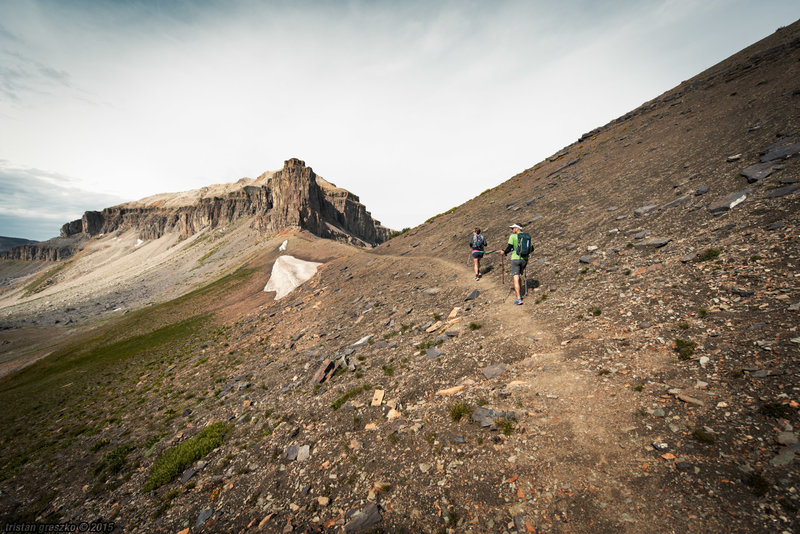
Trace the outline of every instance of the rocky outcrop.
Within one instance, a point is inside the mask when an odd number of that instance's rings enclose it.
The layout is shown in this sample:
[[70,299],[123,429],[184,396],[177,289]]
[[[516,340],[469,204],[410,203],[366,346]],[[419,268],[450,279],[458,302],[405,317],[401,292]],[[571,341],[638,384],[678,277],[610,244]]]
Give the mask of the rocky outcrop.
[[266,233],[274,233],[289,227],[300,227],[322,237],[343,241],[363,246],[374,246],[387,240],[391,231],[372,218],[357,196],[324,180],[301,160],[293,158],[286,161],[282,170],[272,173],[267,173],[254,180],[244,179],[234,184],[206,188],[188,193],[159,195],[138,201],[107,208],[101,211],[86,211],[82,218],[64,224],[57,239],[12,249],[5,254],[5,258],[35,260],[60,260],[73,254],[78,239],[131,229],[135,229],[142,240],[156,239],[169,232],[176,232],[184,239],[206,228],[212,228],[248,217],[253,218],[253,226]]
[[2,258],[13,260],[38,261],[56,261],[68,258],[73,255],[79,243],[82,239],[79,236],[71,239],[57,238],[42,242],[35,242],[14,247],[2,254]]

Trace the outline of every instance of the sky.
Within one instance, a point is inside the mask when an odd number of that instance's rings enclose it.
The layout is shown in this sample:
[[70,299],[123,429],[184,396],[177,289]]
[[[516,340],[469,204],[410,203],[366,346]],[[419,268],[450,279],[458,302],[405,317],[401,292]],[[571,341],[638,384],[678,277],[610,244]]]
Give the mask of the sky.
[[41,240],[57,236],[61,225],[90,211],[159,193],[188,190],[280,169],[288,158],[299,157],[321,177],[356,194],[375,218],[393,229],[412,227],[499,184],[571,144],[584,133],[613,120],[800,17],[798,0],[729,0],[423,1],[87,0],[0,0],[0,235]]

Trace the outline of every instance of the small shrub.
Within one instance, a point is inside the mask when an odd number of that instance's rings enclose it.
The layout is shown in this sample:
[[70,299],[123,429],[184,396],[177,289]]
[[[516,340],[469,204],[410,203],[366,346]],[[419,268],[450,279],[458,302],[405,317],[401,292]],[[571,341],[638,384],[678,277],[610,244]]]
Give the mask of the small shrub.
[[394,366],[386,364],[382,366],[383,372],[385,376],[393,376],[394,370],[395,370]]
[[684,361],[689,360],[694,353],[697,343],[692,341],[682,340],[684,339],[677,338],[675,341],[676,347],[676,351],[678,352],[680,361]]
[[765,496],[769,491],[771,485],[769,481],[763,477],[760,473],[751,473],[745,475],[742,480],[745,484],[751,488],[751,490],[756,496],[761,497]]
[[433,317],[435,321],[439,321],[442,319],[442,315],[438,313],[434,312],[433,315]]
[[400,439],[399,435],[395,432],[388,437],[388,440],[391,444],[396,445],[400,440]]
[[362,386],[358,386],[350,390],[340,397],[334,401],[330,405],[333,410],[337,410],[349,400],[357,395],[363,391],[368,391],[371,387],[368,385],[364,385]]
[[607,375],[611,374],[611,371],[607,369],[601,369],[598,371],[598,375],[601,376]]
[[711,444],[715,442],[715,437],[707,432],[700,428],[694,430],[692,435],[695,440],[702,443]]
[[131,444],[125,444],[117,447],[108,453],[105,457],[103,462],[111,473],[116,473],[120,472],[124,464],[124,462],[129,453],[136,449]]
[[450,416],[453,421],[456,422],[460,421],[462,417],[471,415],[471,410],[468,404],[464,402],[458,402],[451,405],[449,409]]
[[143,492],[149,492],[169,482],[185,470],[189,465],[203,457],[221,445],[230,431],[230,427],[221,421],[208,426],[195,436],[182,442],[166,451],[156,460],[151,468],[148,479],[143,488]]
[[689,324],[685,322],[680,322],[682,323],[678,323],[678,327],[683,330],[685,330],[689,329],[690,325]]
[[699,308],[698,310],[698,314],[701,318],[706,317],[707,313],[708,315],[708,310],[704,308]]
[[638,392],[642,392],[644,388],[644,386],[640,384],[640,385],[635,386],[633,389]]
[[698,256],[698,261],[701,262],[709,261],[717,258],[721,254],[721,250],[713,248],[709,248],[702,253]]
[[469,325],[469,329],[473,331],[480,329],[483,326],[480,324],[475,322],[471,322]]
[[594,316],[600,316],[602,312],[600,308],[596,307],[590,307],[588,311]]
[[498,428],[504,435],[509,436],[514,432],[514,426],[513,422],[507,419],[496,419],[495,424]]

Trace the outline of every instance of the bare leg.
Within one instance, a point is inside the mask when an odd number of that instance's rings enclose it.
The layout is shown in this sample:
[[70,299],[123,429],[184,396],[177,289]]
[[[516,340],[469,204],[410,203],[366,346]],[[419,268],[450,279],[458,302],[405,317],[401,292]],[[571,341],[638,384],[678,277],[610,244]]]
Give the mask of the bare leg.
[[521,299],[521,296],[520,291],[521,293],[520,276],[518,275],[514,275],[513,277],[513,281],[516,294],[518,299]]
[[480,275],[480,258],[473,258],[474,262],[474,269],[475,275],[476,277]]

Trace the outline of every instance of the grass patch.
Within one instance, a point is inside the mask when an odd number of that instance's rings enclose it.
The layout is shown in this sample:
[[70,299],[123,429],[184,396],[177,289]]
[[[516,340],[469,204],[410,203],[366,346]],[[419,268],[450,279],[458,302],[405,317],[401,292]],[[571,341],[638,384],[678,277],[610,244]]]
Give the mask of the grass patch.
[[54,277],[72,262],[71,258],[67,260],[63,260],[28,284],[23,289],[24,292],[23,297],[27,297],[42,291],[54,282]]
[[220,446],[231,429],[228,425],[222,422],[218,422],[208,426],[195,436],[167,450],[156,460],[151,468],[148,479],[143,488],[143,492],[149,492],[169,482],[180,474],[190,465]]
[[330,406],[333,410],[337,410],[348,401],[354,397],[362,392],[365,392],[370,390],[372,387],[366,384],[361,386],[358,386],[348,391],[344,394],[332,402]]
[[506,436],[510,436],[514,431],[514,423],[507,419],[496,419],[495,424],[502,433]]
[[715,443],[715,438],[712,434],[705,432],[702,428],[698,428],[694,430],[692,435],[695,440],[701,443],[710,444]]
[[679,360],[684,361],[689,360],[694,354],[697,344],[696,342],[686,340],[679,338],[675,339],[676,350],[679,355]]
[[702,253],[697,258],[699,262],[703,262],[708,261],[715,259],[720,255],[721,251],[720,249],[712,248],[708,248]]
[[392,365],[386,364],[382,366],[384,376],[393,376],[395,368]]
[[469,416],[472,410],[467,403],[463,402],[458,402],[450,405],[449,410],[450,416],[453,421],[456,422],[460,421],[464,416]]
[[434,346],[442,345],[443,340],[426,340],[416,345],[415,348],[423,351]]
[[482,326],[481,324],[475,322],[471,322],[468,326],[471,331],[479,330]]
[[708,310],[704,308],[699,308],[698,311],[698,315],[702,318],[706,317],[708,313]]
[[589,308],[588,312],[594,316],[599,316],[602,314],[602,310],[600,308],[596,307],[592,307],[590,308]]
[[678,322],[678,327],[683,330],[687,330],[691,327],[690,326],[688,323],[684,322],[680,322],[679,324]]

